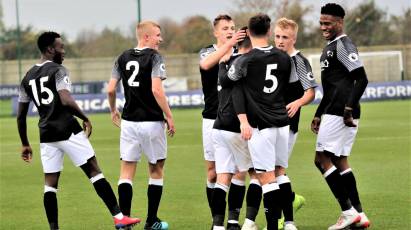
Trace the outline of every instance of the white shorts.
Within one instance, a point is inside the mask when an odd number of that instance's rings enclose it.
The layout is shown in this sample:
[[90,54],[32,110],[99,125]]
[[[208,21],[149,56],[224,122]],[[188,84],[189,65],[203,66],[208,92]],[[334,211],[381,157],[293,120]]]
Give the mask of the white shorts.
[[214,122],[215,121],[211,119],[207,119],[203,118],[202,125],[202,137],[203,141],[204,159],[207,161],[215,161],[215,150],[213,144],[212,133]]
[[268,128],[261,130],[254,128],[251,139],[248,141],[248,145],[253,165],[257,173],[265,172],[274,171],[277,159],[281,156],[288,156],[288,147],[289,125],[284,127],[276,128]]
[[355,119],[354,122],[358,127],[349,127],[345,125],[343,121],[343,117],[334,115],[329,115],[327,114],[322,116],[316,143],[316,151],[322,152],[325,151],[333,153],[336,156],[349,156],[358,130],[359,119]]
[[296,133],[294,133],[290,128],[289,132],[288,143],[288,149],[287,154],[278,154],[276,158],[276,166],[280,166],[284,168],[288,168],[288,162],[291,156],[293,148],[295,144],[296,140],[298,136],[298,132]]
[[68,140],[54,142],[44,143],[40,143],[40,147],[41,159],[44,173],[53,173],[62,171],[63,167],[64,157],[65,152],[70,158],[74,165],[78,167],[86,163],[88,159],[89,159],[95,155],[95,153],[88,139],[83,131],[82,131],[74,135],[73,133]]
[[162,121],[155,121],[137,122],[122,120],[121,123],[120,146],[120,156],[121,160],[125,161],[136,162],[140,162],[142,153],[143,151],[148,160],[148,162],[152,164],[156,164],[158,160],[166,159],[167,155],[167,149],[166,151],[167,141],[165,131],[165,123]]
[[240,133],[237,133],[223,130],[213,129],[212,131],[212,135],[215,152],[215,157],[216,173],[230,173],[234,174],[238,172],[245,172],[254,166],[252,166],[251,157],[248,148],[247,141],[243,140]]

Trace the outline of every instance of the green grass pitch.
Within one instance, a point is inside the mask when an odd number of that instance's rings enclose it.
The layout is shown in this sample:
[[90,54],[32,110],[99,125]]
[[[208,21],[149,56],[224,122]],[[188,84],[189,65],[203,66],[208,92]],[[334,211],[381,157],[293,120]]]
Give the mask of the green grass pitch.
[[[411,154],[410,143],[411,137],[410,126],[411,100],[362,103],[363,112],[358,135],[350,159],[351,165],[355,173],[364,209],[372,222],[371,229],[398,230],[411,229]],[[205,195],[205,171],[201,140],[201,113],[199,109],[173,110],[177,129],[176,137],[168,139],[168,158],[166,162],[164,190],[159,212],[159,217],[169,222],[170,230],[183,230],[188,229],[209,230],[211,221]],[[20,147],[15,118],[3,117],[0,121],[1,128],[0,141],[1,145],[0,162],[0,229],[48,229],[47,222],[42,203],[43,185],[43,177],[39,153],[37,118],[30,118],[28,122],[29,135],[34,152],[33,162],[29,164],[22,161],[19,153]],[[339,214],[339,208],[324,180],[313,164],[315,137],[308,128],[316,106],[308,106],[303,109],[298,140],[292,156],[288,173],[293,183],[294,190],[306,198],[307,203],[297,214],[295,218],[300,230],[316,230],[327,229],[329,225],[334,224]],[[60,228],[66,230],[73,229],[113,229],[113,223],[109,213],[82,171],[71,164],[67,157],[59,185],[58,199]],[[119,172],[119,130],[112,125],[108,114],[90,115],[94,128],[91,142],[96,152],[99,163],[104,173],[116,192]],[[132,212],[134,216],[145,218],[146,212],[147,165],[145,158],[137,169],[137,175],[134,181],[134,194]],[[257,221],[260,228],[264,227],[265,217],[261,208]],[[244,207],[240,221],[244,221]],[[142,224],[134,228],[142,230]]]

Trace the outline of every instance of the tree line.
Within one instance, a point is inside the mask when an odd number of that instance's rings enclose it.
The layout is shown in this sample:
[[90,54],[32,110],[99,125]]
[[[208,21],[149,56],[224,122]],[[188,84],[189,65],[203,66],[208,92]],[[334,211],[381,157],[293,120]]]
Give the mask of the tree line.
[[[358,46],[411,44],[411,34],[409,30],[411,26],[411,7],[404,9],[401,15],[389,15],[372,0],[361,3],[357,7],[346,12],[345,23],[345,31]],[[246,25],[249,17],[260,12],[268,13],[273,20],[284,16],[295,20],[300,26],[296,47],[301,48],[313,48],[322,47],[324,43],[321,34],[318,23],[311,20],[306,19],[313,10],[313,6],[302,5],[299,0],[233,0],[235,7],[229,11],[238,27]],[[179,23],[170,18],[162,18],[158,22],[162,28],[163,42],[161,46],[162,52],[171,54],[190,53],[196,53],[203,47],[213,43],[211,20],[201,15],[187,17],[183,22]],[[66,41],[65,47],[68,57],[112,57],[124,50],[135,46],[136,42],[134,32],[135,22],[130,27],[130,33],[124,33],[119,29],[106,28],[99,32],[91,30],[82,30],[73,42]],[[1,48],[0,59],[12,60],[17,58],[16,45],[17,28],[5,26],[2,19],[2,7],[0,1],[0,42]],[[37,58],[39,54],[35,45],[37,37],[40,32],[31,26],[26,26],[20,29],[21,43],[21,58],[26,59]],[[63,40],[65,36],[63,31]]]

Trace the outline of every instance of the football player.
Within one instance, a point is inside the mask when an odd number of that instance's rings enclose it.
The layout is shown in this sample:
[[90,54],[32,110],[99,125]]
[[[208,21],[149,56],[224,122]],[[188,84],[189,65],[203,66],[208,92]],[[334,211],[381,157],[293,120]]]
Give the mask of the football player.
[[240,121],[240,128],[242,137],[248,141],[248,145],[254,169],[256,170],[259,182],[262,186],[263,196],[263,200],[268,230],[278,229],[278,220],[281,214],[280,203],[282,199],[279,186],[276,180],[275,175],[276,156],[280,154],[287,154],[288,150],[289,123],[284,96],[286,87],[293,72],[291,60],[289,56],[284,52],[276,48],[269,45],[270,29],[271,20],[266,14],[259,14],[250,18],[248,27],[253,49],[249,52],[236,59],[228,72],[228,77],[232,80],[238,82],[234,85],[233,92],[233,101],[234,107]]
[[[131,204],[133,192],[132,184],[137,164],[140,160],[143,152],[148,159],[149,177],[147,193],[148,199],[148,206],[147,217],[144,229],[168,229],[168,223],[159,219],[157,215],[163,189],[163,168],[167,156],[166,127],[169,136],[173,136],[175,132],[173,117],[165,96],[162,81],[166,79],[166,72],[164,60],[158,50],[162,39],[160,26],[152,21],[142,21],[136,27],[137,47],[125,51],[116,59],[108,86],[108,97],[110,105],[112,123],[121,128],[120,141],[120,157],[121,161],[120,178],[118,184],[119,202],[122,212],[126,215],[130,215]],[[120,80],[124,88],[125,104],[120,118],[116,105],[116,87]]]
[[[74,164],[82,169],[93,185],[97,193],[106,205],[114,219],[115,227],[119,228],[128,227],[140,222],[139,218],[129,218],[121,212],[112,188],[105,178],[98,165],[95,153],[88,139],[92,131],[91,121],[82,111],[71,96],[71,83],[67,69],[62,65],[65,53],[64,44],[59,34],[54,32],[45,32],[38,37],[37,44],[41,54],[41,60],[30,69],[22,80],[20,88],[17,119],[18,129],[22,145],[21,158],[27,162],[32,162],[32,149],[28,141],[26,118],[30,101],[33,101],[38,110],[40,117],[38,125],[40,133],[40,154],[45,178],[44,195],[44,205],[50,229],[54,230],[59,229],[58,217],[57,192],[59,177],[63,167],[63,160],[64,154],[68,155]],[[80,118],[83,122],[83,130],[75,118]]]
[[[216,182],[215,153],[212,137],[212,130],[217,114],[217,109],[219,104],[218,97],[218,88],[217,83],[220,59],[225,56],[230,57],[234,52],[234,47],[238,41],[242,40],[245,36],[245,32],[241,30],[235,33],[235,25],[232,19],[229,15],[218,15],[213,22],[213,34],[216,39],[216,44],[211,45],[200,50],[200,72],[205,104],[202,114],[203,119],[202,124],[202,133],[204,153],[204,157],[206,162],[207,172],[207,179],[206,194],[211,212],[212,212],[211,205],[212,196]],[[231,184],[229,194],[229,215],[228,226],[238,227],[238,209],[239,203],[243,201],[245,190],[244,182],[245,178],[245,173],[235,175]]]
[[285,18],[281,18],[276,21],[274,32],[274,40],[277,48],[286,52],[291,56],[293,63],[292,63],[296,73],[295,78],[291,79],[287,89],[285,98],[288,115],[290,119],[290,129],[288,143],[288,154],[280,155],[276,164],[276,178],[283,196],[282,211],[284,215],[284,230],[292,230],[297,229],[294,223],[293,211],[297,211],[303,205],[305,201],[304,197],[294,193],[291,187],[291,182],[285,171],[288,166],[288,162],[298,135],[298,129],[301,107],[308,104],[314,100],[315,94],[315,88],[317,85],[313,76],[311,67],[307,59],[303,56],[301,52],[294,47],[297,40],[298,26],[295,21]]
[[321,7],[320,26],[323,36],[328,42],[324,48],[320,59],[322,84],[324,93],[320,104],[317,109],[311,125],[312,131],[317,135],[315,164],[323,175],[332,192],[338,201],[342,211],[337,223],[329,227],[329,230],[343,229],[351,225],[362,228],[368,227],[370,223],[362,208],[353,172],[349,164],[348,160],[358,129],[358,124],[360,116],[360,108],[359,101],[367,85],[368,81],[364,67],[359,57],[357,49],[352,41],[343,31],[345,11],[339,4],[329,3]]

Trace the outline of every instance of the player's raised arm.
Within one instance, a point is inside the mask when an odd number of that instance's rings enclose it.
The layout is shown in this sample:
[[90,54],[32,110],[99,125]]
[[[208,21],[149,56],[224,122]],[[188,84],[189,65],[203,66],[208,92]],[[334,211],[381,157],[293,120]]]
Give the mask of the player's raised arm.
[[232,36],[227,42],[216,50],[216,51],[209,54],[205,53],[201,53],[200,56],[200,68],[204,70],[207,70],[219,63],[220,59],[228,53],[231,54],[232,49],[237,43],[239,41],[243,40],[246,35],[246,33],[244,30],[240,30],[235,33]]

